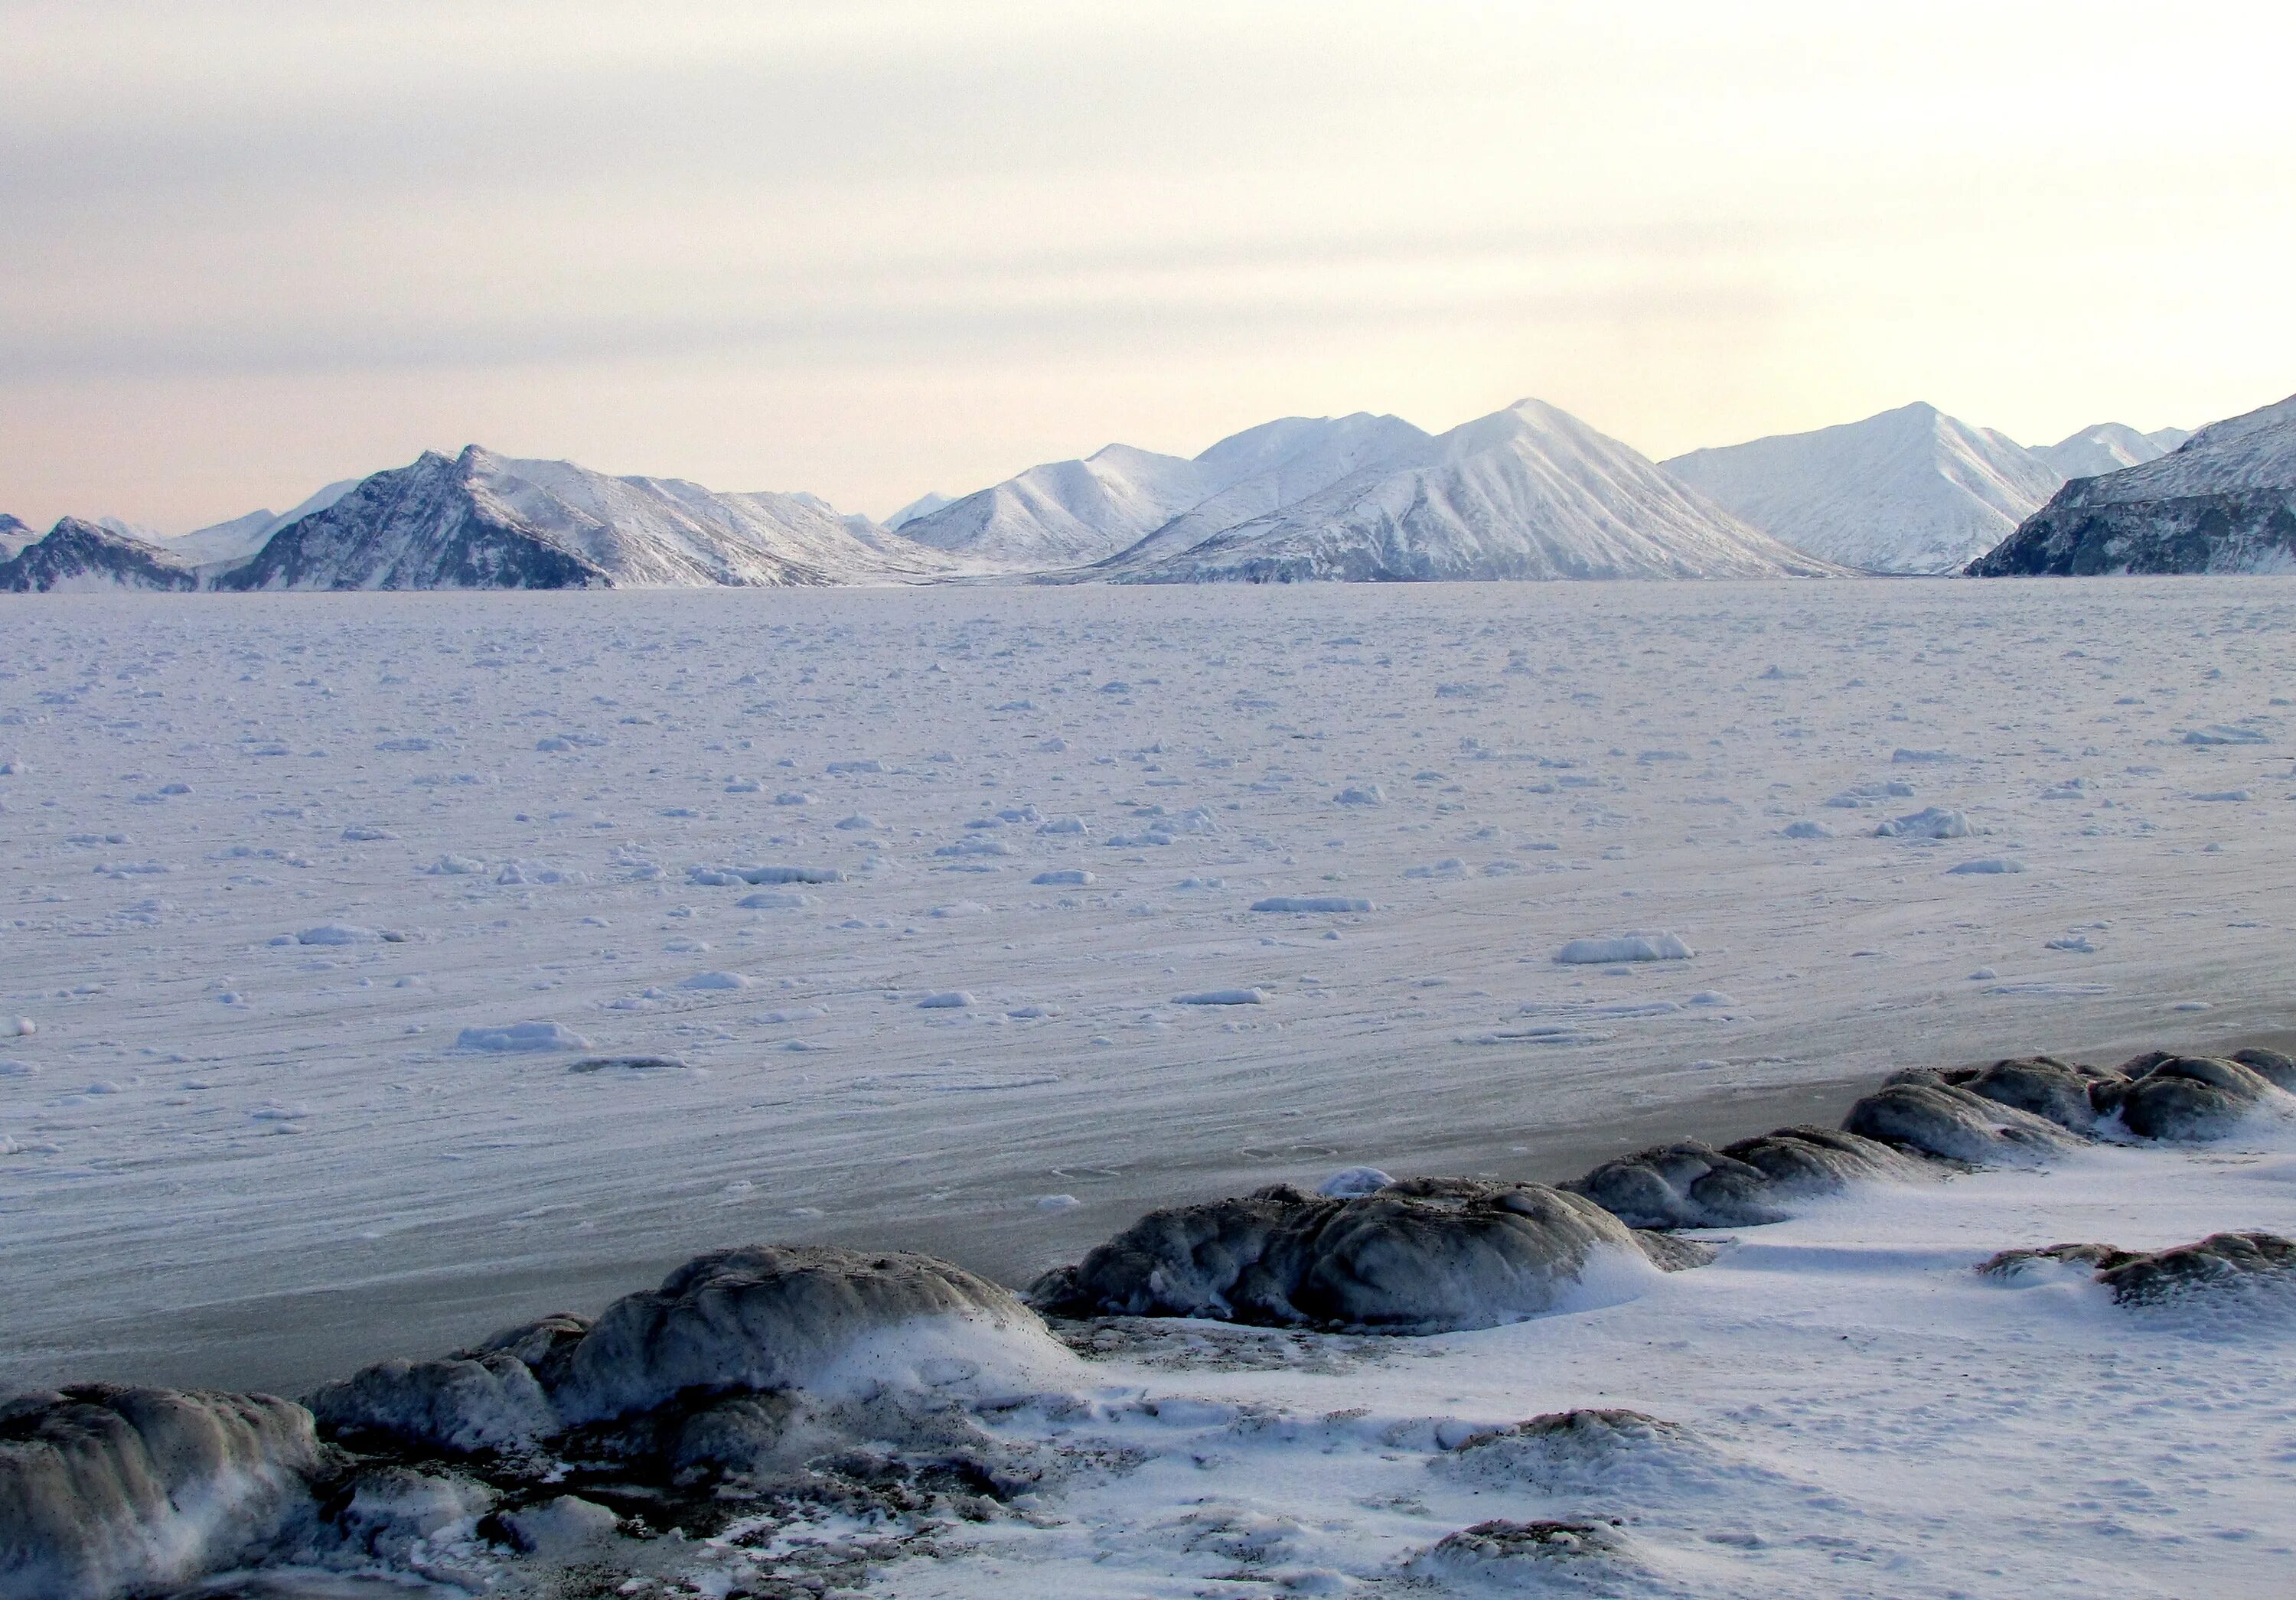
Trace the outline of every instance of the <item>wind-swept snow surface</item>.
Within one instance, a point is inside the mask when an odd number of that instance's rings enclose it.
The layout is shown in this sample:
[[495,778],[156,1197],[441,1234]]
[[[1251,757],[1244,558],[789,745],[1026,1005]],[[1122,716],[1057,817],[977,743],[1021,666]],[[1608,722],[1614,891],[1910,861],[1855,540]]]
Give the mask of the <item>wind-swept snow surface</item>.
[[[455,1348],[521,1317],[597,1304],[701,1251],[754,1239],[921,1249],[1019,1284],[1161,1206],[1342,1170],[1554,1179],[1662,1136],[1726,1137],[1823,1115],[1762,1099],[1891,1069],[2039,1049],[2128,1053],[2285,1025],[2296,584],[2202,578],[2054,586],[1897,583],[693,591],[583,594],[8,599],[0,661],[0,1227],[10,1269],[0,1382],[121,1379],[298,1391],[381,1357]],[[1676,959],[1560,964],[1566,946],[1641,933],[1679,939]],[[1966,836],[1876,833],[1931,808],[1964,818]],[[1680,1107],[1760,1101],[1718,1126]],[[2022,873],[1953,874],[1972,858],[2019,863]],[[1256,1005],[1180,1003],[1256,989]]]
[[1388,471],[1376,462],[1300,500],[1169,553],[1162,537],[1115,575],[1151,582],[1499,579],[1777,577],[1833,570],[1745,525],[1675,481],[1638,454],[1554,406],[1528,399],[1435,439],[1425,463]]
[[2055,491],[2065,473],[1999,432],[1966,424],[1925,404],[1915,404],[1851,423],[1691,453],[1663,463],[1666,470],[1739,517],[1801,551],[1844,566],[1890,573],[1950,573],[1994,546]]
[[2296,571],[2296,396],[2202,428],[2169,455],[2106,475],[2071,481],[2011,537],[1969,567],[1974,576],[2081,576],[2127,573],[2270,573]]

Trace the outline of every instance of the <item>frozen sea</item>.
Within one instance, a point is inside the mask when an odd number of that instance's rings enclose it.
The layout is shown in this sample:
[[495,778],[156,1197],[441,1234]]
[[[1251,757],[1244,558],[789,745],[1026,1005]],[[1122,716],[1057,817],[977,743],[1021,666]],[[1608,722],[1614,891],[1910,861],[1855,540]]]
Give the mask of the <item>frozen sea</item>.
[[[561,1305],[586,1311],[701,1249],[761,1238],[922,1247],[1017,1284],[1161,1204],[1351,1166],[1554,1178],[1661,1134],[1728,1136],[1836,1113],[1886,1071],[2043,1049],[2095,1056],[2262,1036],[2292,1024],[2296,579],[2161,580],[858,590],[225,597],[32,597],[0,606],[0,1387],[98,1375],[296,1390],[385,1354],[424,1354]],[[1569,943],[1672,934],[1686,959],[1561,963]]]

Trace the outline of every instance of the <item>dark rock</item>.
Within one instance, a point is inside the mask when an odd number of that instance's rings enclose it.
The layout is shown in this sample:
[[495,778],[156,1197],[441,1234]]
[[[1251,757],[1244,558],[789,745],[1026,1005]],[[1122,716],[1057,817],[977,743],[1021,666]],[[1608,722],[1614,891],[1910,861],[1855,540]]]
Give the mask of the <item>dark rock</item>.
[[96,1600],[178,1584],[246,1559],[277,1535],[289,1516],[309,1503],[302,1475],[317,1465],[319,1448],[310,1414],[294,1403],[268,1396],[200,1392],[95,1384],[24,1395],[0,1405],[0,1600]]
[[1845,1131],[1937,1158],[1974,1164],[2037,1165],[2073,1146],[2075,1140],[2057,1125],[2030,1112],[1995,1102],[1931,1075],[1925,1079],[1898,1080],[1857,1102],[1844,1121]]
[[1692,1255],[1630,1229],[1592,1201],[1542,1186],[1416,1177],[1358,1198],[1322,1197],[1283,1185],[1247,1196],[1152,1212],[1070,1268],[1045,1276],[1030,1292],[1035,1303],[1057,1314],[1207,1317],[1268,1325],[1412,1333],[1486,1326],[1554,1309],[1599,1247],[1632,1252],[1665,1267],[1694,1264]]

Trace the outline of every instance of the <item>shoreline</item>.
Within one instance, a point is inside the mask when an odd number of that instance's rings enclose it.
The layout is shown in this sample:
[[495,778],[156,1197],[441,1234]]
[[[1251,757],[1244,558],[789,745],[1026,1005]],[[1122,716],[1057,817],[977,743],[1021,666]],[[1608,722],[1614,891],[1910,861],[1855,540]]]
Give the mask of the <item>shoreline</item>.
[[[570,1270],[561,1263],[414,1276],[274,1296],[259,1296],[87,1325],[86,1338],[72,1346],[10,1353],[1,1393],[92,1380],[295,1395],[379,1359],[430,1357],[470,1343],[509,1325],[556,1311],[593,1312],[617,1296],[650,1284],[700,1250],[747,1243],[815,1243],[931,1254],[1015,1288],[1024,1287],[1050,1244],[1070,1260],[1152,1209],[1246,1192],[1288,1175],[1226,1160],[1166,1166],[1127,1176],[1160,1180],[1152,1195],[1129,1186],[1066,1213],[1049,1235],[1041,1214],[871,1219],[865,1227],[754,1227],[663,1251],[606,1250]],[[1792,1123],[1836,1126],[1851,1104],[1878,1087],[1883,1076],[1867,1069],[1853,1076],[1783,1086],[1723,1086],[1706,1095],[1544,1129],[1467,1136],[1414,1145],[1393,1160],[1404,1172],[1505,1177],[1552,1184],[1577,1176],[1609,1158],[1672,1139],[1694,1138],[1716,1146]],[[2243,1047],[2296,1049],[2296,1029],[2251,1030],[2191,1049],[2222,1055]],[[2117,1043],[2065,1053],[2100,1065],[2118,1064],[2146,1046]]]

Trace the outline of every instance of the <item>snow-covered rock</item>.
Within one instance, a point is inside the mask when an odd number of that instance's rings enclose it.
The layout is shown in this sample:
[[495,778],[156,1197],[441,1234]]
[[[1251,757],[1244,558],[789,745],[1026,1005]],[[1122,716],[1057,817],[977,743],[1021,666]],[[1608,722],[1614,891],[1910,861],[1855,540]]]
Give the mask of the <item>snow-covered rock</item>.
[[270,1397],[90,1384],[58,1391],[26,1393],[0,1403],[0,1600],[111,1600],[112,1596],[168,1589],[241,1560],[277,1532],[286,1515],[308,1500],[299,1474],[316,1465],[318,1448],[310,1414],[299,1405]]
[[859,519],[842,517],[811,496],[772,494],[722,495],[678,480],[609,477],[566,462],[510,460],[472,445],[453,459],[429,452],[410,466],[374,474],[328,505],[282,528],[247,562],[217,574],[214,586],[226,589],[526,588],[816,585],[916,578],[947,570],[949,562]]
[[1689,1246],[1636,1234],[1588,1199],[1538,1185],[1414,1177],[1350,1196],[1319,1195],[1279,1184],[1238,1198],[1154,1211],[1072,1267],[1046,1274],[1029,1291],[1031,1301],[1054,1314],[1200,1317],[1268,1325],[1416,1333],[1485,1327],[1557,1309],[1568,1302],[1584,1274],[1606,1252],[1638,1271],[1692,1265],[1711,1257]]
[[0,562],[11,560],[26,546],[37,540],[39,536],[18,517],[9,513],[0,513]]
[[1431,440],[1429,461],[1397,471],[1368,467],[1295,503],[1228,528],[1182,550],[1125,566],[1111,577],[1148,582],[1678,578],[1756,578],[1823,574],[1834,570],[1781,545],[1694,494],[1636,452],[1554,406],[1528,399]]
[[1964,423],[1925,404],[1915,404],[1850,423],[1690,453],[1664,462],[1664,469],[1734,515],[1800,551],[1845,566],[1892,573],[1939,573],[1957,570],[1973,556],[1990,548],[2055,491],[2065,474],[2001,433]]
[[2207,573],[2242,574],[2296,571],[2296,396],[2270,406],[2202,428],[2171,454],[2113,472],[2070,481],[2009,537],[1967,568],[1972,577]]
[[61,519],[45,537],[20,549],[11,559],[0,562],[0,592],[102,591],[120,589],[191,590],[199,587],[196,573],[166,549],[76,518]]

